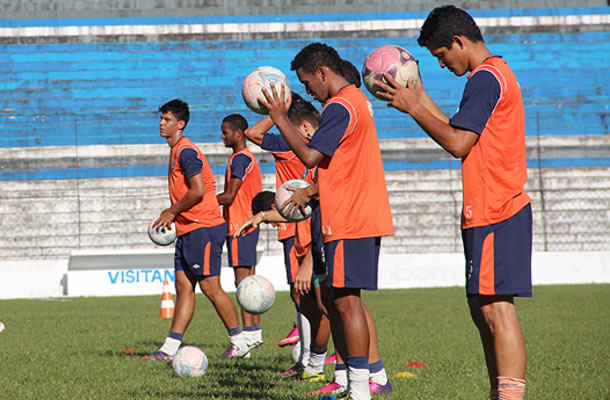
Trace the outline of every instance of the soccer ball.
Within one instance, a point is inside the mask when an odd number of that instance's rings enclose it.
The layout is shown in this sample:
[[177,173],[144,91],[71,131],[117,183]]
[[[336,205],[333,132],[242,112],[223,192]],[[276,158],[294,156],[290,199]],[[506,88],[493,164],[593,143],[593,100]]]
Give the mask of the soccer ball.
[[312,213],[312,208],[310,204],[306,205],[304,214],[298,208],[290,214],[285,214],[281,207],[292,195],[293,191],[289,190],[288,187],[292,187],[305,188],[311,185],[303,180],[294,179],[285,182],[278,188],[275,197],[275,204],[276,208],[280,214],[289,221],[294,222],[301,221],[310,217]]
[[199,377],[204,375],[208,369],[208,360],[204,352],[196,346],[184,346],[178,350],[172,362],[172,366],[174,370],[179,376],[190,377]]
[[6,328],[5,324],[1,321],[0,322],[0,333],[4,332]]
[[375,80],[386,82],[383,74],[388,73],[402,86],[406,86],[409,78],[413,77],[416,83],[419,78],[418,66],[417,62],[411,54],[405,49],[399,46],[393,45],[385,45],[376,49],[368,55],[363,65],[362,74],[364,84],[371,94],[377,98],[383,100],[388,100],[377,94],[377,91],[384,91],[378,86],[374,84]]
[[281,93],[281,84],[285,85],[285,96],[284,101],[288,101],[289,96],[291,96],[290,87],[285,75],[278,69],[270,66],[261,66],[252,71],[244,80],[242,87],[242,96],[245,103],[249,109],[259,114],[268,114],[268,110],[259,102],[259,98],[265,98],[262,89],[266,87],[268,95],[272,95],[270,84],[273,82],[279,96]]
[[173,222],[170,229],[163,228],[157,229],[154,228],[153,225],[157,218],[153,218],[150,223],[148,229],[148,235],[151,240],[156,244],[162,246],[167,246],[174,242],[177,236],[175,225]]
[[237,288],[236,295],[237,300],[240,306],[246,311],[253,314],[260,314],[265,312],[273,305],[275,298],[275,291],[270,281],[260,275],[250,275],[243,279]]

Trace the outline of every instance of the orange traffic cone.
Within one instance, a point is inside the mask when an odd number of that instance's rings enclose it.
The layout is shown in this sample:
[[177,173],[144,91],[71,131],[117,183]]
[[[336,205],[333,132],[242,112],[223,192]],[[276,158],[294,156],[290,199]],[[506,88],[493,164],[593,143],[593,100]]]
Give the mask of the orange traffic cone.
[[171,295],[169,280],[166,278],[163,283],[163,289],[161,305],[160,316],[162,318],[173,318],[174,312],[174,304],[172,294]]

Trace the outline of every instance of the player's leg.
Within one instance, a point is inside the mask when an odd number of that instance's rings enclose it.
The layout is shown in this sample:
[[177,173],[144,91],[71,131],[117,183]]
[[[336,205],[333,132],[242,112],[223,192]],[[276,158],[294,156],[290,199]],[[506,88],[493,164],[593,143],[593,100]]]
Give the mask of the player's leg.
[[[257,229],[247,235],[236,238],[231,237],[227,237],[227,245],[229,265],[233,267],[235,280],[235,288],[239,285],[243,279],[255,273],[255,267],[257,260],[256,248],[260,230]],[[263,346],[262,332],[259,315],[252,314],[241,308],[241,312],[244,334],[251,349]]]
[[202,248],[203,254],[201,261],[201,267],[196,270],[201,272],[205,278],[199,281],[200,288],[206,297],[209,299],[227,330],[229,336],[230,344],[226,351],[221,355],[224,357],[236,358],[249,356],[249,349],[242,331],[234,303],[221,286],[220,279],[222,247],[226,236],[226,225],[222,224],[216,227],[200,229],[202,235],[206,235],[206,245]]
[[310,323],[310,331],[311,341],[309,357],[304,369],[299,374],[299,378],[311,381],[320,381],[324,380],[324,375],[323,370],[327,352],[328,341],[330,334],[330,325],[328,319],[323,315],[319,309],[315,298],[308,294],[300,297],[299,303],[301,312],[307,319]]
[[[296,257],[296,253],[293,250],[295,237],[292,237],[281,240],[283,248],[284,260],[286,271],[287,283],[290,287],[290,293],[291,299],[295,305],[297,314],[296,317],[296,322],[293,327],[285,337],[278,342],[278,346],[282,347],[295,344],[300,341],[299,330],[299,324],[301,324],[301,329],[308,326],[308,321],[304,320],[301,320],[301,317],[298,306],[298,295],[293,287],[293,281],[298,269],[298,261]],[[302,350],[300,354],[304,354]],[[306,343],[307,348],[309,347]]]
[[494,339],[490,328],[487,324],[485,318],[481,309],[481,305],[479,300],[479,296],[472,296],[468,298],[469,310],[473,321],[478,330],[483,348],[490,385],[490,399],[498,399],[497,388],[497,378],[498,374],[496,365],[496,361]]
[[496,386],[498,399],[522,399],[525,387],[526,355],[525,342],[515,309],[514,296],[530,297],[532,293],[531,278],[531,254],[532,232],[531,205],[528,205],[510,218],[494,225],[472,228],[463,231],[464,250],[467,262],[467,282],[466,286],[472,318],[480,332],[491,382],[490,397],[496,397]]
[[369,359],[369,364],[370,380],[369,384],[371,395],[388,394],[392,392],[392,387],[390,382],[387,377],[384,364],[379,352],[378,341],[377,328],[372,316],[366,306],[363,303],[363,307],[367,321],[370,336]]
[[188,276],[184,270],[189,268],[183,253],[185,244],[191,240],[190,233],[179,237],[176,242],[174,259],[176,299],[176,305],[170,331],[163,344],[158,350],[153,353],[149,360],[153,361],[173,358],[180,346],[185,332],[192,318],[195,307],[195,280]]

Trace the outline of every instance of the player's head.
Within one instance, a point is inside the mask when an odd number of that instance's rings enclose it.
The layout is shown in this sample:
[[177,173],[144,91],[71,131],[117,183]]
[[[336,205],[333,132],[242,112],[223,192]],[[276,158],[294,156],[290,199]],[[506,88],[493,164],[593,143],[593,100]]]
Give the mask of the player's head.
[[461,76],[470,70],[469,59],[472,51],[477,49],[476,44],[483,44],[484,40],[479,28],[473,18],[465,10],[449,5],[435,8],[429,15],[422,26],[418,40],[420,46],[427,47],[431,54],[437,58],[442,68],[446,67],[456,75]]
[[329,90],[329,86],[333,79],[337,77],[342,77],[343,67],[343,61],[336,50],[332,47],[322,43],[311,43],[300,51],[291,62],[291,70],[295,70],[301,82],[305,86],[307,93],[312,95],[317,100],[323,103],[331,97]]
[[233,147],[238,144],[245,144],[245,135],[244,133],[248,127],[247,121],[242,115],[238,114],[232,114],[225,117],[222,122],[221,129],[222,133],[221,137],[226,147]]
[[418,40],[418,44],[423,47],[433,48],[444,47],[451,49],[455,36],[463,36],[474,42],[483,42],[484,40],[479,28],[473,18],[466,11],[451,5],[434,8],[428,16],[421,28]]
[[312,103],[304,99],[299,95],[293,92],[291,105],[288,111],[288,117],[293,125],[308,139],[310,139],[314,132],[318,129],[320,121],[320,114]]
[[349,83],[354,85],[359,88],[361,87],[361,76],[359,71],[351,62],[342,59],[341,67],[343,76]]
[[159,107],[158,111],[161,115],[159,124],[161,136],[169,139],[178,135],[180,136],[182,131],[183,131],[188,123],[190,115],[189,111],[189,107],[187,103],[179,99],[174,99]]
[[271,191],[263,191],[255,195],[251,202],[252,212],[254,215],[262,211],[268,211],[274,208],[275,193]]

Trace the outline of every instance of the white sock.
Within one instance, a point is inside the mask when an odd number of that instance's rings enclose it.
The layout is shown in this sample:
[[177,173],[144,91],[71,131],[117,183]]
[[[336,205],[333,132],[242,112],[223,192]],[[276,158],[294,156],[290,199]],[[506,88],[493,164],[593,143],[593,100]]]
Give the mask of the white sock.
[[312,350],[310,353],[309,361],[305,369],[305,371],[311,374],[315,374],[323,372],[327,351],[319,352],[321,353]]
[[347,370],[341,369],[343,370],[335,370],[334,377],[334,379],[335,383],[336,383],[344,388],[348,388],[348,375]]
[[383,385],[387,384],[388,379],[386,373],[385,368],[381,369],[381,370],[374,373],[370,373],[370,378],[373,382],[383,386]]
[[241,331],[240,333],[232,336],[229,336],[229,339],[232,345],[242,348],[247,345],[247,337],[245,331]]
[[350,392],[354,400],[370,400],[371,398],[369,383],[369,373],[368,369],[358,369],[348,366],[348,374],[349,386]]
[[159,350],[166,354],[171,355],[173,355],[172,356],[176,354],[181,344],[181,341],[177,339],[167,336],[164,343]]
[[311,335],[311,329],[310,324],[308,320],[303,314],[299,312],[297,316],[297,325],[300,339],[299,344],[301,347],[301,355],[299,361],[300,364],[304,366],[308,364],[310,355]]

